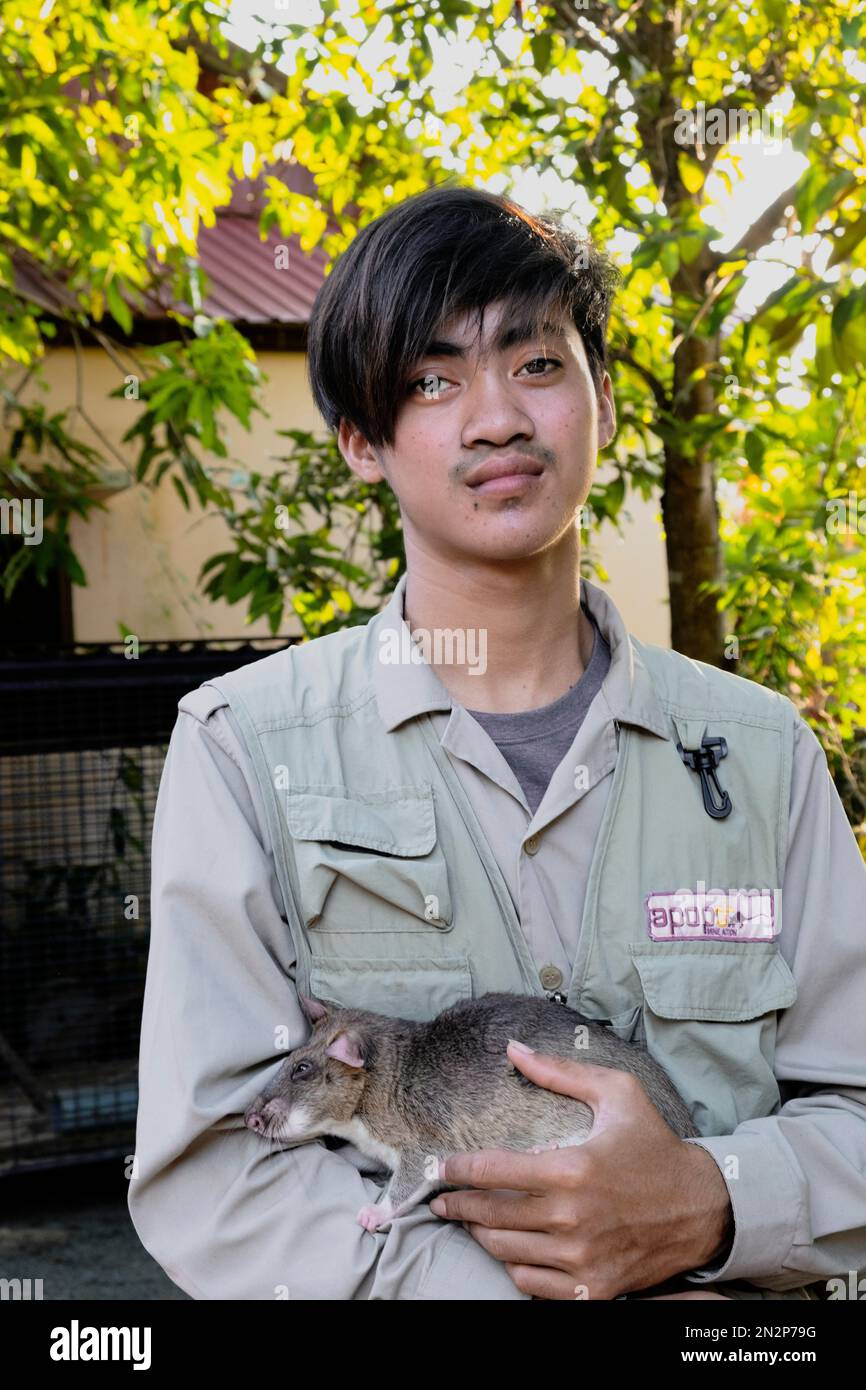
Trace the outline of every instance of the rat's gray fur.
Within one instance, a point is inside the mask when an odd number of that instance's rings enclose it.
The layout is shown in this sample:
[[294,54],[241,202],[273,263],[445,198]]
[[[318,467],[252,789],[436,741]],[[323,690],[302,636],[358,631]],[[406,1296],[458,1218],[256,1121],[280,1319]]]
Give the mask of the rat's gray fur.
[[[586,1103],[536,1085],[512,1065],[506,1051],[509,1038],[524,1042],[536,1051],[634,1073],[667,1124],[682,1138],[698,1137],[687,1107],[665,1072],[644,1047],[624,1041],[608,1028],[550,999],[506,993],[491,993],[451,1006],[429,1022],[417,1022],[301,998],[314,1027],[310,1039],[289,1054],[276,1076],[246,1112],[246,1120],[268,1139],[298,1143],[329,1135],[351,1140],[360,1151],[378,1160],[394,1174],[378,1208],[377,1228],[448,1184],[439,1179],[435,1161],[452,1153],[490,1148],[516,1149],[583,1143],[593,1124],[593,1112]],[[326,1053],[334,1042],[355,1052],[355,1066]],[[311,1065],[292,1078],[301,1060]]]

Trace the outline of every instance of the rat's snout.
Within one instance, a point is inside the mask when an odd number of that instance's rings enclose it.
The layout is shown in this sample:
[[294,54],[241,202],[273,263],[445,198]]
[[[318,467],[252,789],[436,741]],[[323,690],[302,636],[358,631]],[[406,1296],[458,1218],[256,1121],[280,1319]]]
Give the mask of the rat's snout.
[[244,1115],[245,1125],[256,1133],[266,1134],[272,1121],[280,1122],[287,1117],[287,1109],[281,1098],[277,1097],[267,1100],[264,1095],[259,1095],[248,1108]]

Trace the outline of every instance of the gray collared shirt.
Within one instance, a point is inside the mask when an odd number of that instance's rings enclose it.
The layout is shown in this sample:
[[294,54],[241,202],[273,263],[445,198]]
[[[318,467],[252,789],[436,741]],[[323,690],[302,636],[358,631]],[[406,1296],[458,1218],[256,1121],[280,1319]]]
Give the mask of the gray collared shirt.
[[[375,1237],[354,1224],[356,1210],[379,1196],[370,1165],[352,1146],[330,1151],[320,1141],[263,1157],[261,1140],[241,1127],[252,1079],[265,1063],[253,1046],[261,1015],[286,1013],[294,958],[258,784],[235,719],[216,689],[203,687],[184,697],[164,767],[153,830],[151,941],[142,1024],[136,1179],[130,1183],[129,1208],[140,1239],[173,1280],[196,1298],[525,1299],[505,1270],[460,1224],[438,1220],[424,1204]],[[795,976],[799,997],[779,1018],[775,1069],[784,1105],[776,1115],[743,1122],[732,1135],[698,1140],[721,1166],[738,1157],[740,1180],[730,1183],[735,1223],[734,1241],[725,1264],[687,1276],[696,1283],[747,1277],[777,1292],[866,1264],[866,868],[814,733],[801,719],[796,725],[780,950]],[[582,579],[582,595],[611,650],[610,668],[534,813],[502,752],[426,663],[376,664],[377,704],[387,729],[429,711],[505,878],[525,937],[546,988],[571,978],[588,873],[617,755],[616,720],[666,735],[668,729],[647,672],[632,663],[623,619],[604,590]],[[404,575],[388,604],[403,623]]]
[[579,679],[559,698],[541,707],[515,713],[491,713],[471,709],[467,710],[495,743],[516,775],[525,796],[528,808],[533,813],[537,810],[554,772],[569,750],[579,728],[609,669],[611,651],[589,612],[594,631],[594,642],[589,662]]

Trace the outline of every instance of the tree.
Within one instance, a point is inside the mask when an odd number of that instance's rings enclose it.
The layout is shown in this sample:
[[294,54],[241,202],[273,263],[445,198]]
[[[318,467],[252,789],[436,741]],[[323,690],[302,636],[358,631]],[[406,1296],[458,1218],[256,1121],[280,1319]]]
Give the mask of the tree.
[[[866,626],[864,618],[866,499],[860,496],[866,458],[863,368],[866,363],[866,155],[862,0],[764,0],[714,9],[712,0],[556,0],[536,6],[511,0],[442,0],[436,5],[361,3],[350,19],[334,0],[325,0],[321,22],[287,27],[298,41],[287,93],[305,112],[291,135],[296,156],[312,170],[342,225],[324,244],[332,256],[385,207],[455,170],[481,183],[524,168],[553,169],[580,187],[602,246],[626,230],[634,241],[612,329],[621,425],[613,456],[619,476],[590,495],[596,516],[616,518],[628,488],[660,492],[669,568],[673,647],[695,658],[730,666],[795,696],[822,738],[854,822],[866,817]],[[714,199],[743,180],[741,134],[758,132],[769,168],[784,136],[803,157],[804,169],[725,250],[719,248]],[[779,290],[748,310],[741,299],[754,263],[768,257],[786,268]],[[363,61],[379,25],[401,41],[370,71]],[[444,54],[462,78],[445,99],[434,83],[434,63]],[[275,186],[270,217],[291,217],[294,198]],[[720,526],[718,489],[729,499],[724,526]]]
[[[137,476],[172,465],[172,481],[185,499],[190,485],[203,505],[225,505],[228,498],[200,457],[201,448],[226,456],[213,422],[218,404],[248,423],[258,377],[252,352],[232,327],[194,314],[202,296],[196,250],[198,230],[230,196],[232,175],[242,175],[254,148],[273,148],[276,116],[268,103],[254,100],[259,80],[244,53],[232,63],[218,24],[227,12],[190,3],[87,3],[60,8],[48,0],[8,0],[0,25],[0,112],[4,137],[0,150],[0,350],[4,357],[3,394],[9,442],[0,463],[4,492],[15,498],[36,494],[44,501],[45,535],[41,545],[19,547],[1,576],[7,598],[29,564],[43,582],[52,566],[63,566],[77,584],[87,581],[68,539],[68,517],[105,506],[99,494],[109,463],[130,476],[130,457],[115,453],[85,410],[80,379],[81,343],[98,342],[117,364],[123,394],[144,401],[158,427],[141,426]],[[148,360],[132,351],[133,307],[143,292],[165,278],[177,301],[191,306],[190,315],[176,314],[178,338]],[[23,403],[24,385],[41,371],[45,351],[60,336],[73,344],[79,357],[79,391],[75,410],[50,413],[45,406]],[[201,72],[195,44],[209,44],[223,55],[223,82],[208,96],[198,89]],[[100,437],[105,452],[85,446],[75,436],[78,416]]]
[[[76,299],[66,318],[112,345],[99,320],[107,310],[124,327],[123,291],[143,287],[155,256],[173,269],[188,304],[196,305],[195,230],[225,195],[229,171],[255,173],[288,151],[315,176],[318,198],[302,197],[271,177],[262,221],[336,256],[366,222],[411,193],[452,176],[504,188],[526,166],[570,180],[600,245],[626,244],[624,280],[612,328],[621,430],[610,454],[616,477],[590,494],[594,516],[615,520],[630,489],[660,495],[668,552],[673,645],[690,656],[736,669],[793,694],[815,724],[854,819],[866,816],[862,792],[866,649],[862,489],[866,282],[863,0],[749,0],[716,10],[712,0],[549,0],[433,0],[422,6],[400,0],[324,0],[315,22],[287,22],[280,10],[255,53],[242,62],[227,48],[211,11],[161,0],[161,12],[130,0],[115,13],[90,0],[74,15],[11,0],[0,36],[6,67],[2,100],[11,134],[1,186],[0,245],[61,276]],[[133,429],[139,480],[153,484],[166,474],[185,499],[223,510],[233,529],[234,549],[209,563],[208,593],[241,599],[278,627],[287,584],[309,633],[360,620],[348,587],[360,571],[327,547],[334,510],[375,511],[389,578],[400,567],[395,518],[384,493],[362,497],[337,481],[334,441],[295,437],[296,457],[278,487],[290,488],[298,527],[307,493],[325,515],[309,541],[275,546],[276,491],[244,468],[220,481],[200,450],[220,451],[213,371],[225,388],[225,405],[243,420],[255,406],[254,362],[229,327],[191,315],[141,385],[145,408]],[[742,183],[745,150],[736,137],[757,128],[772,139],[779,132],[805,157],[803,171],[727,249],[717,246],[717,198]],[[6,347],[27,370],[39,358],[45,321],[12,285],[7,261]],[[757,306],[743,299],[754,262],[769,258],[786,268],[780,288]],[[23,414],[6,474],[21,483],[21,456],[48,421]],[[225,80],[206,96],[199,89],[199,53],[218,53]],[[443,56],[452,81],[445,95],[434,80]],[[275,66],[283,52],[291,57],[285,82]],[[47,216],[49,235],[35,236],[35,217]]]

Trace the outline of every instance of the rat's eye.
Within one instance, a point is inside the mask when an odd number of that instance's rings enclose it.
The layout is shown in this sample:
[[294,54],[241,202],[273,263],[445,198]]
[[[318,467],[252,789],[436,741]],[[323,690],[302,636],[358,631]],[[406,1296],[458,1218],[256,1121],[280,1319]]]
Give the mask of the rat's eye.
[[291,1080],[294,1080],[305,1075],[312,1070],[312,1063],[307,1060],[300,1060],[293,1068],[291,1074]]

